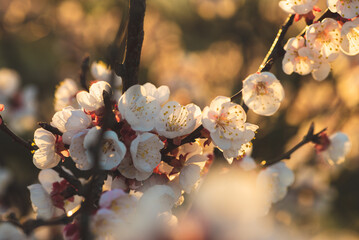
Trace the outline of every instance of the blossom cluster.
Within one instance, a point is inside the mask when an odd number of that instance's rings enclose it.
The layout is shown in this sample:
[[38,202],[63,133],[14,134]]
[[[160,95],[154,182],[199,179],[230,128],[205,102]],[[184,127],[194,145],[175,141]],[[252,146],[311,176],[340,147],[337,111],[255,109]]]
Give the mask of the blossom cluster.
[[[358,9],[359,5],[359,1],[350,1],[334,0],[328,2],[328,7],[330,11],[338,13],[341,17],[337,20],[330,18],[326,18],[319,22],[315,22],[308,27],[304,36],[293,37],[288,40],[284,48],[286,53],[283,59],[283,71],[287,74],[291,74],[295,72],[301,75],[306,75],[310,73],[315,80],[321,81],[328,77],[331,69],[331,63],[336,60],[339,55],[340,51],[349,56],[357,55],[359,52],[359,39],[358,35],[359,27],[359,21],[357,17],[359,13]],[[317,1],[281,1],[279,5],[286,11],[290,13],[294,13],[302,15],[312,11]]]

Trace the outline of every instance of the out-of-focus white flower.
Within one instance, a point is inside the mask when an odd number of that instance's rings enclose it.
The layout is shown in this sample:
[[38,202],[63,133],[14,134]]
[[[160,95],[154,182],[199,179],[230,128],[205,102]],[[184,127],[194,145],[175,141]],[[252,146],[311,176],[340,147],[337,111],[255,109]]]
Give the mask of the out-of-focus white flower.
[[353,18],[359,15],[359,1],[357,0],[327,0],[327,4],[330,11],[332,12],[336,12],[342,16],[343,18],[347,18],[348,19]]
[[50,132],[44,129],[40,128],[39,128],[35,131],[34,135],[34,139],[35,143],[39,148],[39,149],[35,151],[33,158],[33,162],[36,167],[42,169],[51,168],[57,166],[57,165],[61,159],[61,158],[56,152],[56,137]]
[[307,46],[315,53],[320,60],[332,62],[339,56],[340,40],[340,26],[336,20],[330,18],[326,18],[321,22],[315,23],[309,26],[306,32]]
[[101,208],[105,208],[109,209],[113,211],[117,214],[117,217],[121,217],[124,221],[129,222],[133,216],[134,213],[136,208],[137,203],[137,199],[133,196],[126,193],[122,190],[118,189],[113,189],[115,190],[108,191],[102,194],[100,199],[99,201],[99,205]]
[[187,193],[191,193],[193,189],[195,189],[198,184],[199,181],[201,176],[201,171],[203,168],[205,164],[208,159],[206,156],[200,155],[199,154],[191,157],[186,161],[181,171],[180,170],[179,181],[180,185],[185,192]]
[[12,178],[11,173],[8,169],[0,167],[0,196],[3,196],[4,192],[6,189]]
[[5,222],[1,223],[0,224],[0,240],[8,240],[12,239],[21,240],[25,240],[27,239],[25,235],[20,229],[9,223]]
[[162,105],[166,102],[168,101],[170,92],[168,86],[163,85],[157,88],[153,84],[148,82],[142,86],[144,87],[146,91],[146,95],[149,96],[153,97]]
[[312,71],[314,62],[311,50],[305,46],[305,39],[301,36],[290,38],[284,47],[286,53],[283,59],[282,64],[284,72],[289,75],[295,72],[301,75],[304,75],[308,74]]
[[16,71],[9,69],[5,68],[1,68],[0,71],[0,100],[3,101],[7,98],[8,98],[15,94],[20,84],[20,77],[17,73]]
[[249,76],[243,81],[243,99],[245,104],[252,110],[256,113],[260,115],[269,116],[274,114],[279,108],[282,101],[284,97],[284,90],[281,84],[277,78],[273,74],[269,72],[263,72],[261,73],[256,73]]
[[29,186],[28,187],[28,188],[30,192],[30,197],[33,207],[34,211],[37,213],[37,217],[40,218],[44,219],[48,219],[52,218],[55,212],[55,208],[52,203],[50,196],[42,186],[41,184],[33,184]]
[[91,168],[91,164],[88,159],[86,154],[86,150],[84,146],[84,139],[86,135],[89,130],[85,130],[73,136],[70,146],[69,151],[70,155],[75,163],[76,163],[76,167],[82,170],[88,170]]
[[219,147],[220,149],[225,150],[229,149],[234,141],[240,139],[243,135],[246,129],[245,120],[246,122],[246,114],[242,107],[239,105],[230,101],[230,98],[221,96],[217,96],[211,103],[209,107],[208,106],[204,108],[202,116],[202,121],[203,125],[210,133],[210,135],[215,145]]
[[345,156],[350,152],[351,148],[351,143],[347,135],[341,132],[337,132],[329,137],[330,142],[328,147],[323,151],[321,153],[324,158],[325,159],[332,165],[340,164],[344,162],[345,160]]
[[312,75],[313,79],[318,80],[316,81],[321,81],[325,79],[326,79],[330,72],[331,68],[331,67],[330,63],[326,61],[322,58],[320,58],[317,56],[315,56],[314,61],[313,69],[312,71]]
[[[51,194],[54,190],[54,183],[57,183],[55,182],[61,183],[64,179],[65,178],[61,178],[57,172],[51,169],[44,169],[39,172],[38,178],[40,183],[45,191],[51,196]],[[74,195],[74,197],[73,201],[70,201],[65,199],[64,201],[64,205],[63,207],[65,211],[65,213],[72,210],[77,208],[80,204],[83,198],[78,195]]]
[[285,11],[290,14],[298,14],[302,15],[307,13],[313,10],[313,8],[317,2],[319,0],[283,0],[279,2],[279,6]]
[[341,35],[340,48],[342,51],[344,53],[351,56],[355,55],[359,53],[359,18],[356,19],[352,21],[349,21],[344,23],[341,30]]
[[129,88],[121,97],[119,101],[118,106],[120,112],[122,116],[131,126],[133,130],[140,131],[151,131],[154,127],[156,118],[160,109],[160,105],[159,101],[155,98],[151,96],[147,95],[145,87],[138,85],[134,85]]
[[66,144],[70,144],[73,136],[83,130],[91,126],[92,125],[92,121],[91,117],[81,110],[68,106],[63,109],[62,110],[55,113],[52,119],[51,125],[57,128],[62,132],[64,133],[62,136],[62,141]]
[[[101,208],[92,216],[91,221],[91,228],[92,232],[96,235],[96,239],[103,240],[107,239],[112,240],[117,239],[118,235],[116,228],[118,229],[119,228],[125,230],[127,230],[122,228],[125,224],[122,220],[121,218],[117,217],[117,214],[113,211],[109,209],[105,208]],[[123,237],[122,233],[120,237]]]
[[155,126],[158,133],[162,136],[173,139],[173,138],[186,135],[192,132],[195,128],[199,126],[200,122],[201,112],[200,108],[194,104],[189,104],[185,106],[180,105],[178,102],[172,101],[164,105],[160,111]]
[[251,143],[251,146],[245,150],[244,157],[243,156],[240,160],[239,158],[239,164],[238,164],[243,170],[248,171],[255,169],[257,166],[257,165],[254,160],[251,156],[252,150],[253,148]]
[[294,183],[294,175],[292,171],[283,162],[279,162],[272,165],[263,170],[258,174],[257,179],[257,187],[259,191],[263,191],[268,198],[267,200],[273,203],[277,202],[284,198],[287,192],[287,187]]
[[77,92],[76,98],[80,106],[84,108],[85,110],[90,112],[95,111],[99,109],[104,106],[103,92],[105,91],[109,93],[111,93],[111,88],[110,84],[104,81],[98,81],[90,86],[89,91],[90,92],[82,91],[78,93]]
[[139,201],[139,211],[148,217],[156,216],[160,213],[171,211],[172,208],[177,200],[176,196],[172,188],[166,185],[155,185],[146,190],[142,196]]
[[72,106],[72,107],[76,108],[79,106],[76,100],[76,95],[79,90],[77,85],[75,81],[69,78],[66,78],[65,80],[60,83],[55,92],[55,94],[54,107],[55,111],[60,111],[64,108],[68,106]]
[[[91,73],[93,77],[97,80],[103,81],[110,82],[111,78],[112,71],[111,70],[104,62],[100,61],[98,62],[93,62],[91,65]],[[117,89],[122,87],[122,78],[118,76],[115,73],[114,77],[114,81],[112,87],[115,87],[113,88]]]
[[[113,131],[106,131],[104,134],[102,147],[100,153],[100,161],[99,163],[101,168],[105,170],[110,170],[116,167],[120,164],[126,153],[126,147],[118,138],[117,134]],[[83,144],[86,151],[86,155],[91,165],[94,158],[89,151],[88,152],[89,148],[94,146],[98,140],[101,129],[100,127],[92,127],[89,131],[84,138]]]
[[130,149],[133,162],[134,166],[141,172],[152,172],[155,167],[160,163],[161,159],[161,155],[160,150],[164,147],[164,143],[159,139],[157,135],[150,133],[144,133],[137,136],[137,138],[132,141]]

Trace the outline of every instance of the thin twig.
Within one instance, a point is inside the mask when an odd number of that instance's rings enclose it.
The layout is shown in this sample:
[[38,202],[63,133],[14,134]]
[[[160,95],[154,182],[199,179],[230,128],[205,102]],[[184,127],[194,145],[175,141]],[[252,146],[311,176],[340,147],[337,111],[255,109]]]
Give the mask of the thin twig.
[[36,145],[29,143],[31,142],[26,141],[20,137],[18,136],[12,131],[8,128],[1,115],[0,116],[0,130],[1,130],[8,135],[16,142],[17,142],[23,146],[31,151],[39,149],[38,148]]
[[326,128],[322,129],[322,130],[315,134],[314,133],[314,124],[313,122],[307,132],[307,134],[303,137],[302,141],[297,144],[289,150],[278,157],[273,159],[273,160],[268,161],[263,164],[262,163],[262,167],[266,167],[274,164],[282,160],[286,159],[290,159],[292,153],[293,153],[300,148],[310,142],[314,143],[318,142],[319,136],[322,132],[326,131]]
[[61,166],[58,165],[53,168],[59,175],[61,177],[68,181],[71,185],[73,185],[77,191],[78,196],[79,195],[83,195],[83,187],[80,181],[76,178],[67,172],[63,170]]
[[86,75],[87,77],[87,73],[89,70],[89,62],[90,58],[89,55],[85,55],[82,60],[80,73],[79,74],[79,78],[81,86],[87,91],[89,91],[89,86],[88,88],[87,80]]
[[38,125],[42,128],[54,134],[55,135],[57,135],[62,136],[63,134],[60,130],[55,127],[54,127],[49,124],[45,122],[39,122]]

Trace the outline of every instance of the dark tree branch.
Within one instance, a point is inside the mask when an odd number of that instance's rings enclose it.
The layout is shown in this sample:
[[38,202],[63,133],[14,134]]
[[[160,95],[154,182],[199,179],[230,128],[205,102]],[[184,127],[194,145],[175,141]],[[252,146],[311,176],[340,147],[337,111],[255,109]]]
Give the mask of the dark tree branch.
[[90,58],[89,55],[85,55],[82,60],[81,67],[80,71],[79,76],[80,83],[82,87],[83,88],[87,91],[89,91],[89,88],[87,82],[87,74],[89,70],[89,62]]
[[8,128],[3,119],[1,115],[0,116],[0,130],[1,130],[12,138],[13,140],[14,141],[20,144],[31,151],[37,150],[39,148],[35,145],[30,143],[31,142],[26,141],[20,137],[18,136]]
[[278,157],[270,161],[266,162],[262,165],[262,167],[266,167],[274,164],[282,160],[286,159],[290,159],[292,153],[293,153],[300,148],[310,142],[315,143],[317,143],[319,138],[319,136],[322,132],[326,131],[326,128],[322,130],[315,134],[314,133],[314,124],[313,122],[307,132],[307,134],[303,137],[302,141],[297,144],[292,148],[288,151],[284,153]]
[[55,135],[63,136],[62,135],[63,133],[58,129],[45,122],[39,122],[38,125],[42,128],[54,134]]
[[142,45],[144,37],[144,32],[143,28],[144,24],[144,19],[146,7],[146,0],[130,0],[129,14],[128,31],[127,44],[126,51],[126,55],[123,67],[124,67],[123,82],[123,93],[130,87],[138,83],[138,75]]

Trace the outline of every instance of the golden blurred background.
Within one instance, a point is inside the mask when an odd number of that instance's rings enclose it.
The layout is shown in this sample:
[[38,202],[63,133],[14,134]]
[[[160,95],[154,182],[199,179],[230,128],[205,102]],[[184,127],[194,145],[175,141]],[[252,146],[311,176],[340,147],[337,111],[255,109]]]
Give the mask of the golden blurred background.
[[[257,159],[270,159],[281,154],[301,140],[311,122],[315,122],[317,131],[327,126],[329,134],[340,130],[348,135],[352,143],[351,152],[343,165],[336,167],[328,165],[315,156],[313,145],[305,146],[294,154],[287,165],[296,172],[296,180],[285,199],[274,206],[270,214],[281,226],[311,237],[306,239],[359,239],[359,93],[359,56],[350,57],[342,55],[332,65],[332,74],[322,82],[314,81],[311,76],[284,75],[280,60],[271,69],[284,86],[286,97],[279,111],[272,117],[260,117],[249,110],[248,121],[260,126],[254,145],[253,156]],[[278,29],[288,15],[278,7],[278,0],[148,0],[145,20],[145,36],[141,60],[140,83],[151,82],[159,86],[164,84],[170,87],[172,99],[184,104],[193,102],[203,108],[217,95],[230,96],[240,90],[242,80],[257,70],[276,35]],[[106,60],[108,48],[114,39],[123,14],[127,11],[127,2],[123,0],[64,0],[1,0],[0,5],[0,66],[16,70],[21,76],[21,87],[32,84],[38,89],[38,112],[37,121],[50,121],[54,112],[53,107],[54,90],[60,81],[69,77],[77,80],[82,57],[88,52],[91,61]],[[26,186],[36,181],[38,170],[32,165],[32,155],[11,142],[4,134],[0,134],[0,163],[12,170],[14,182],[9,189],[13,194],[3,197],[2,206],[20,206],[22,215],[29,211],[29,201]],[[296,35],[306,26],[302,20],[292,25],[285,39]],[[31,139],[36,126],[22,135],[26,138]],[[326,1],[319,0],[318,5],[324,10]],[[220,163],[226,163],[218,157]]]

